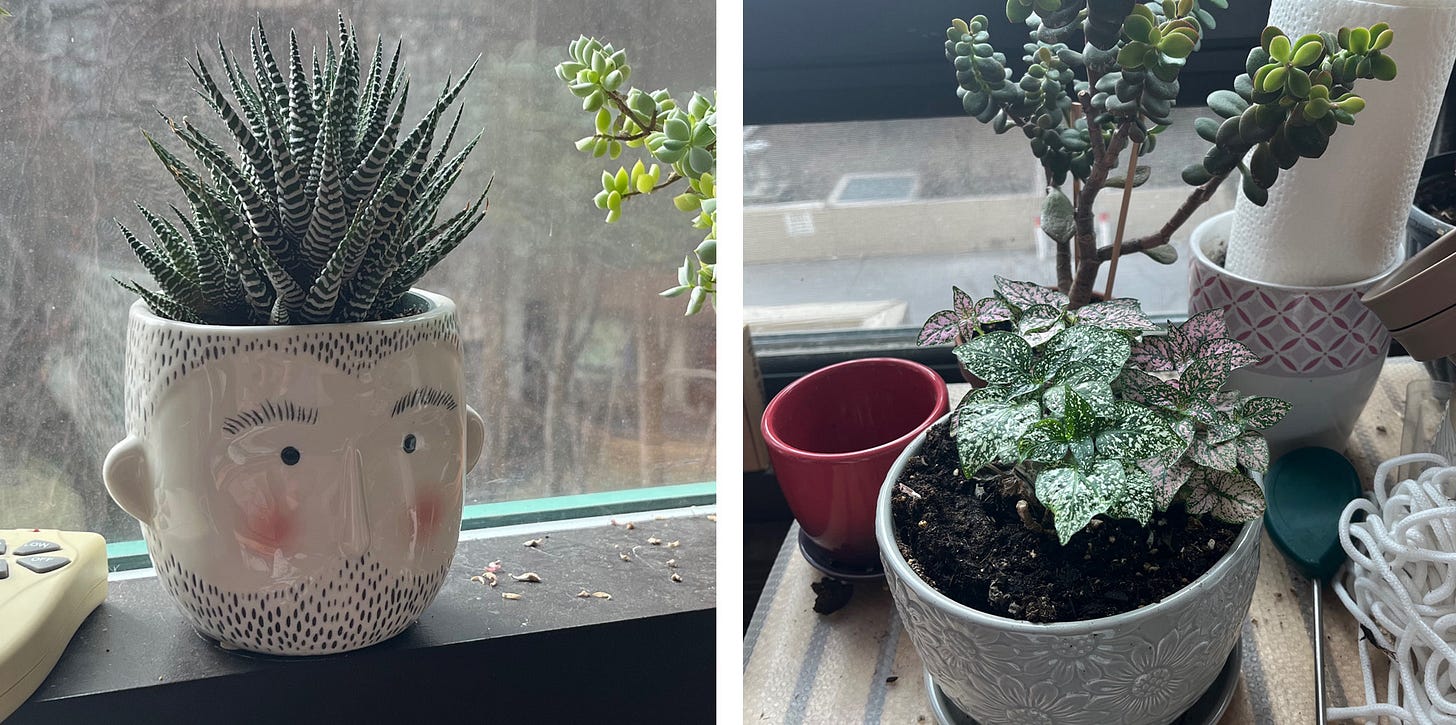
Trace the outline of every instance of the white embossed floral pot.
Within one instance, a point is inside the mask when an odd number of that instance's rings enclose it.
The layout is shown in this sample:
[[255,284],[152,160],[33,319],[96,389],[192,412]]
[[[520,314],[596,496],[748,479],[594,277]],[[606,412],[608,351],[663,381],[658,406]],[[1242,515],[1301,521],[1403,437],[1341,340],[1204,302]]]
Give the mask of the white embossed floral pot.
[[910,458],[917,454],[927,435],[924,431],[909,445],[891,469],[879,496],[876,514],[876,536],[887,579],[901,621],[927,671],[951,703],[983,725],[1165,725],[1192,706],[1214,682],[1238,640],[1252,600],[1259,563],[1260,518],[1246,524],[1228,552],[1207,573],[1162,601],[1114,616],[1081,621],[1041,624],[995,616],[967,607],[938,592],[916,574],[899,550],[890,503],[896,483]]
[[1375,385],[1389,349],[1390,335],[1377,316],[1362,303],[1359,296],[1395,270],[1395,266],[1373,278],[1350,284],[1312,288],[1261,282],[1233,274],[1209,259],[1211,250],[1226,242],[1231,227],[1233,211],[1207,219],[1192,232],[1189,314],[1217,307],[1228,308],[1225,318],[1231,336],[1248,346],[1260,359],[1260,363],[1232,372],[1227,385],[1250,395],[1279,397],[1294,404],[1283,420],[1265,432],[1273,457],[1298,447],[1317,446],[1342,450]]
[[461,516],[463,475],[479,457],[485,431],[479,415],[465,404],[461,348],[452,300],[414,289],[406,303],[422,311],[403,318],[358,323],[290,326],[217,326],[188,324],[158,317],[140,301],[130,307],[125,379],[126,437],[108,453],[102,474],[111,497],[138,521],[159,578],[193,627],[227,647],[283,655],[329,654],[368,646],[398,634],[414,622],[439,591],[455,552]]

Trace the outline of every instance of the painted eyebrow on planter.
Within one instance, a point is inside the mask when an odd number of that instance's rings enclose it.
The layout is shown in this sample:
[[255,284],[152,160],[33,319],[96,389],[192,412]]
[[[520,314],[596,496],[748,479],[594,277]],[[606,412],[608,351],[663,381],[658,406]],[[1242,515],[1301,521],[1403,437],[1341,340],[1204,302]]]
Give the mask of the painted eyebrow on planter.
[[431,387],[420,387],[402,396],[393,406],[391,412],[391,417],[395,417],[410,409],[434,405],[443,407],[453,411],[458,408],[458,404],[453,395],[447,392]]
[[287,421],[304,423],[311,425],[316,423],[318,418],[318,409],[297,405],[289,401],[267,401],[253,409],[245,411],[224,420],[222,427],[225,433],[236,434],[253,427],[276,421]]

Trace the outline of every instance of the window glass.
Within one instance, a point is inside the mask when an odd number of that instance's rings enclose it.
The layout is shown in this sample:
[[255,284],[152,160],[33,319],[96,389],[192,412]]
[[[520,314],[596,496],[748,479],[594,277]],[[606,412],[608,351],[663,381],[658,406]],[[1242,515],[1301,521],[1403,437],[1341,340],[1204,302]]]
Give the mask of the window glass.
[[[608,226],[591,202],[607,162],[576,152],[572,142],[591,132],[591,119],[553,73],[570,40],[584,32],[628,49],[638,87],[671,89],[682,97],[714,87],[713,1],[678,2],[557,0],[342,2],[368,60],[379,34],[389,49],[402,37],[402,56],[414,84],[405,123],[418,119],[435,91],[482,54],[481,66],[463,94],[464,114],[455,147],[482,128],[484,136],[442,209],[461,208],[493,177],[486,220],[421,286],[451,296],[460,308],[470,400],[487,422],[486,452],[465,485],[467,504],[713,479],[714,454],[714,315],[683,316],[684,299],[661,299],[655,293],[675,283],[675,268],[703,236],[665,195],[634,200],[622,222]],[[110,278],[135,279],[152,286],[112,221],[142,225],[133,201],[155,208],[184,200],[141,136],[146,130],[184,156],[154,109],[189,118],[222,139],[222,125],[196,94],[187,63],[197,47],[216,69],[216,38],[246,58],[249,29],[260,15],[276,49],[295,28],[302,48],[321,47],[336,31],[335,6],[289,0],[206,3],[158,0],[151,2],[6,4],[14,16],[0,21],[0,327],[0,525],[96,529],[112,540],[138,538],[137,524],[111,503],[99,479],[101,460],[122,434],[122,377],[127,305],[134,299]]]
[[[991,127],[966,117],[747,126],[744,132],[744,313],[755,334],[920,325],[933,312],[950,307],[952,284],[978,297],[990,294],[995,275],[1045,283],[1055,282],[1054,246],[1038,233],[1038,214],[1044,191],[1041,168],[1019,131],[996,136]],[[1152,167],[1151,180],[1133,192],[1125,239],[1157,230],[1192,189],[1179,178],[1180,169],[1201,157],[1208,146],[1192,129],[1201,108],[1175,109],[1175,124],[1161,136],[1154,151],[1138,162]],[[1139,254],[1119,261],[1115,295],[1139,297],[1150,315],[1175,316],[1187,313],[1187,235],[1207,216],[1232,208],[1236,184],[1229,183],[1174,236],[1180,261],[1167,267]],[[1110,244],[1115,230],[1121,192],[1104,189],[1096,206],[1099,244]],[[954,93],[954,79],[947,63],[946,94]]]

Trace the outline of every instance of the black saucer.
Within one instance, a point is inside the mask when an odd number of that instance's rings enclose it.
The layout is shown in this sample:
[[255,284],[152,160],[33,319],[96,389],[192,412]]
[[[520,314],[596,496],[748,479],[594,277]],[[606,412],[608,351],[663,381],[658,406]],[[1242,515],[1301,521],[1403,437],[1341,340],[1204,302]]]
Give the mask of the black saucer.
[[[1169,725],[1216,725],[1229,705],[1238,684],[1242,659],[1242,642],[1238,641],[1235,645],[1224,666],[1210,687],[1192,706]],[[925,671],[925,681],[932,710],[939,725],[979,725],[977,721],[963,712],[946,698],[929,673]]]
[[814,568],[834,578],[849,581],[868,581],[884,578],[884,572],[882,564],[877,558],[873,565],[847,565],[834,561],[827,551],[815,543],[800,529],[798,536],[798,542],[801,553],[807,562]]

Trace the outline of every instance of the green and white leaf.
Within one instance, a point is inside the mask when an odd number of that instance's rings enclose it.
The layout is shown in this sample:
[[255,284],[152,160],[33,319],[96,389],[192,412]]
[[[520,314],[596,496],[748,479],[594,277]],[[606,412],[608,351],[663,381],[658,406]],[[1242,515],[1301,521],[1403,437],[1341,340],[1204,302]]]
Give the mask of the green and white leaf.
[[1122,460],[1130,463],[1154,457],[1176,447],[1183,441],[1167,424],[1151,411],[1133,403],[1121,402],[1117,404],[1117,416],[1111,424],[1096,435],[1097,451],[1101,457]]
[[1059,464],[1064,461],[1069,451],[1068,444],[1071,439],[1064,422],[1056,418],[1048,418],[1037,421],[1029,427],[1017,443],[1018,453],[1022,459],[1040,463]]
[[1040,416],[1040,404],[1035,402],[1014,403],[984,397],[962,406],[956,412],[954,434],[960,454],[963,475],[969,477],[986,465],[993,462],[1016,462],[1019,458],[1017,443],[1027,430]]
[[1033,347],[1040,346],[1049,340],[1066,327],[1064,316],[1060,309],[1045,305],[1035,305],[1024,310],[1021,317],[1017,322],[1017,329],[1021,336]]
[[1033,354],[1031,346],[1019,336],[1010,332],[996,331],[979,336],[955,348],[954,353],[970,372],[988,383],[1006,385],[1020,383],[1030,380]]
[[1035,370],[1035,376],[1050,383],[1074,384],[1090,380],[1097,380],[1110,383],[1120,376],[1131,352],[1131,345],[1124,334],[1088,325],[1074,325],[1058,333],[1043,346]]
[[1118,461],[1100,460],[1093,463],[1087,472],[1071,467],[1054,468],[1043,471],[1038,475],[1034,485],[1037,498],[1053,515],[1059,542],[1064,545],[1096,515],[1107,513],[1121,497],[1121,490],[1126,481],[1123,465]]
[[1073,391],[1091,406],[1096,414],[1101,417],[1112,417],[1115,412],[1114,408],[1115,398],[1111,385],[1101,380],[1089,380],[1069,385],[1061,384],[1050,387],[1043,393],[1042,400],[1044,406],[1056,417],[1065,417],[1065,401],[1068,390]]
[[1141,525],[1147,525],[1156,507],[1156,492],[1152,477],[1144,471],[1132,464],[1124,464],[1124,480],[1109,508],[1107,514],[1110,518],[1126,518],[1135,520]]

